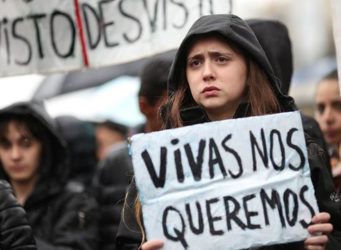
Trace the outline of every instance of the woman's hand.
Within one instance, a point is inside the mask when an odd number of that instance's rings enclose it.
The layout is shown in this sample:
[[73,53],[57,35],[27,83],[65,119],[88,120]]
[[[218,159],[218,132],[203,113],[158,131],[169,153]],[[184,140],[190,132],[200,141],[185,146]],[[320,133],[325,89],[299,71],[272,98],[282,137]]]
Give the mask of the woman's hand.
[[142,250],[157,250],[162,248],[164,244],[165,243],[161,240],[152,240],[148,241],[142,244],[141,249]]
[[308,232],[312,235],[306,239],[304,243],[305,249],[312,250],[324,250],[325,246],[328,241],[328,234],[333,231],[333,227],[331,223],[329,223],[330,218],[330,214],[325,212],[323,212],[316,214],[312,219],[312,223],[313,224],[308,227]]

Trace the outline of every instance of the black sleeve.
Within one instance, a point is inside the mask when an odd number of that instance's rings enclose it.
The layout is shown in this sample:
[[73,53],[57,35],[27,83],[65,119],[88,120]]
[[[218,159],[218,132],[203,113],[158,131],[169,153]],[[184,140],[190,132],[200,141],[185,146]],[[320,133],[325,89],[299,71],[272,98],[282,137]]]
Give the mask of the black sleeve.
[[10,186],[6,181],[0,180],[0,243],[1,249],[36,250],[36,246],[31,226],[29,225],[25,210],[20,206],[15,197]]
[[126,192],[132,177],[132,168],[133,170],[131,159],[129,155],[127,146],[125,143],[122,147],[118,147],[111,151],[106,159],[100,162],[94,181],[94,186],[95,196],[99,205],[99,212],[100,210],[99,221],[100,250],[115,250],[115,240],[119,225]]
[[313,142],[308,139],[307,144],[308,155],[311,172],[311,176],[313,185],[315,190],[315,194],[319,208],[321,212],[328,212],[331,216],[330,222],[332,223],[334,228],[333,232],[329,235],[330,241],[326,248],[329,250],[337,250],[341,249],[341,202],[339,194],[335,190],[334,183],[330,171],[330,163],[327,156],[327,152],[324,150],[317,144]]
[[59,200],[53,211],[55,219],[52,226],[51,238],[49,239],[40,237],[39,234],[35,235],[37,243],[38,250],[98,250],[98,207],[94,198],[85,193],[64,193],[63,198]]

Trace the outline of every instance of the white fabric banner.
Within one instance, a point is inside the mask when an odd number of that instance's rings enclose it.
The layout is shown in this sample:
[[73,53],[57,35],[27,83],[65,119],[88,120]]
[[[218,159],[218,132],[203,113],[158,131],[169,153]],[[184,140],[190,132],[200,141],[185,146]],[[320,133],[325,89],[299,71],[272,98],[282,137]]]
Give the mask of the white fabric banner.
[[176,48],[187,32],[190,26],[202,15],[224,13],[230,13],[230,1],[212,0],[183,1],[165,0],[65,0],[33,0],[29,1],[19,0],[1,0],[0,8],[0,76],[30,73],[42,73],[60,71],[67,71],[89,67],[101,67],[107,65],[121,63],[130,61]]
[[140,134],[133,137],[131,147],[135,176],[143,213],[143,219],[146,230],[147,239],[165,239],[164,249],[222,249],[239,249],[262,245],[268,245],[303,240],[309,235],[306,229],[312,217],[318,210],[311,179],[303,130],[299,111],[279,114],[214,122],[146,134]]

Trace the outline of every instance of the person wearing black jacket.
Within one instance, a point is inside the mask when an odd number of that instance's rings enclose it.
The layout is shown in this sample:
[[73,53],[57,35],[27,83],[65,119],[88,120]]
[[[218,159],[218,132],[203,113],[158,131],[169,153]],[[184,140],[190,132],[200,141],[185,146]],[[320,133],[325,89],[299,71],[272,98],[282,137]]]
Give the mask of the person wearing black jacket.
[[[234,15],[212,15],[202,17],[193,24],[180,46],[172,66],[168,82],[169,98],[166,108],[165,122],[169,128],[173,128],[218,120],[238,118],[276,113],[293,111],[297,109],[293,99],[281,93],[279,79],[275,75],[267,57],[257,38],[246,22]],[[338,235],[340,227],[340,199],[335,196],[335,189],[326,166],[326,152],[311,138],[309,129],[305,131],[309,162],[311,169],[311,176],[319,208],[323,212],[316,215],[312,218],[313,225],[309,226],[308,230],[312,235],[304,242],[291,243],[279,245],[260,247],[256,249],[340,249]],[[122,222],[126,230],[119,230],[117,241],[120,249],[137,249],[141,242],[144,230],[141,215],[140,205],[137,199],[136,189],[133,184],[128,193]],[[141,245],[142,250],[158,249],[163,246],[161,241],[153,240]],[[139,214],[137,221],[139,226],[128,224],[133,213]],[[331,232],[334,225],[334,231]]]
[[28,222],[26,212],[17,201],[10,186],[8,182],[4,180],[0,180],[0,246],[0,250],[37,250],[33,234],[32,229]]
[[67,155],[64,141],[58,135],[52,121],[41,104],[24,102],[15,104],[0,110],[0,178],[8,181],[11,185],[18,201],[25,209],[39,250],[97,250],[97,204],[95,200],[82,193],[76,193],[66,189],[65,184],[67,180]]

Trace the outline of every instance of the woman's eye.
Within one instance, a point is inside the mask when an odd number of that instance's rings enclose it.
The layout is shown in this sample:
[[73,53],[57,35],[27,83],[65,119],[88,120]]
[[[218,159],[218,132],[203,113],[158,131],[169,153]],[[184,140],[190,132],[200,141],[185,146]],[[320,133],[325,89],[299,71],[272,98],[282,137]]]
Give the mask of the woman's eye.
[[337,102],[333,103],[333,107],[336,111],[341,112],[341,101],[335,101]]
[[4,149],[8,149],[11,145],[9,141],[5,139],[0,139],[0,147]]
[[30,147],[32,142],[31,139],[26,137],[27,138],[23,138],[22,142],[22,146],[26,147]]
[[189,66],[192,67],[197,67],[201,65],[201,61],[196,59],[194,60],[190,60],[189,62]]
[[319,114],[323,114],[325,107],[326,106],[322,104],[318,104],[317,106],[317,110]]
[[228,58],[222,56],[218,56],[220,57],[216,57],[218,58],[216,59],[218,63],[224,63],[228,61]]

